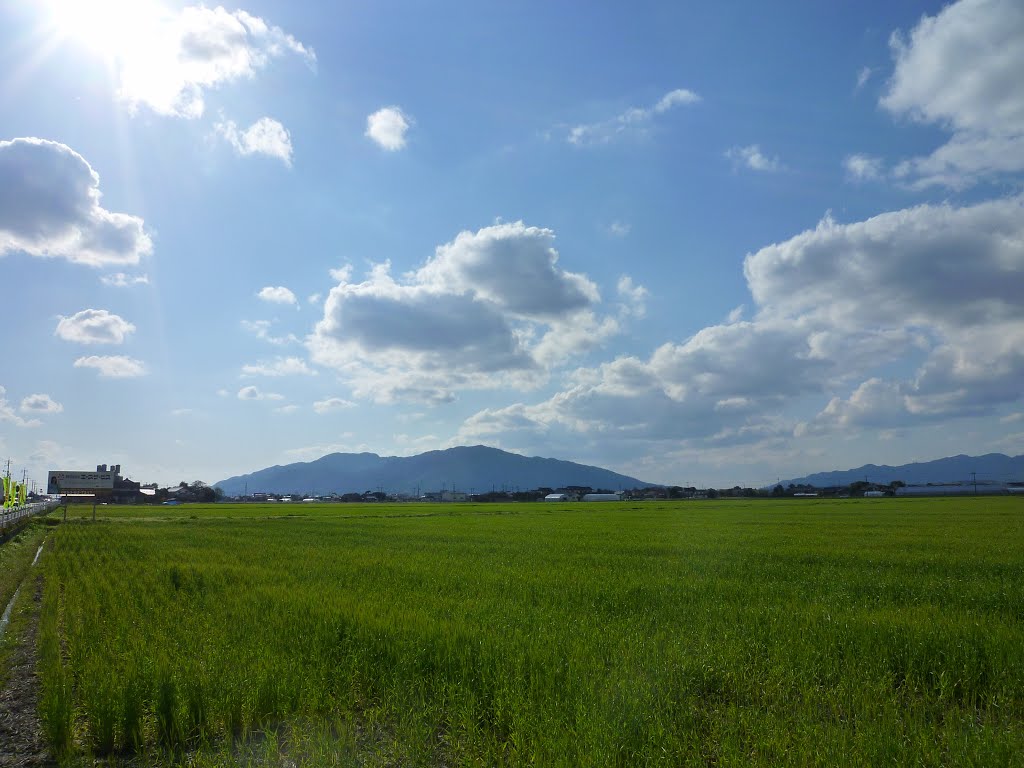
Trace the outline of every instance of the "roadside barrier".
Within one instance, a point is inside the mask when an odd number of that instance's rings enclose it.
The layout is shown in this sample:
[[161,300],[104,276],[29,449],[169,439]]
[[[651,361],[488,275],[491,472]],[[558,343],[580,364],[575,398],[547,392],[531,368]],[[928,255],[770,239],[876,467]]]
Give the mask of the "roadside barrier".
[[59,504],[55,499],[16,507],[0,509],[0,536],[20,525],[21,521],[35,515],[45,514],[56,508]]

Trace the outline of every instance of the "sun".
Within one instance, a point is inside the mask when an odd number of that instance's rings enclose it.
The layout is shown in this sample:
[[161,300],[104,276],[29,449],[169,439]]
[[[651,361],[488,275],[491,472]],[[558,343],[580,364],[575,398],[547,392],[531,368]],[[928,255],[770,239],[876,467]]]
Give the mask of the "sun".
[[58,36],[77,42],[93,52],[111,60],[130,58],[157,42],[159,23],[164,11],[157,3],[150,0],[44,0],[48,21]]

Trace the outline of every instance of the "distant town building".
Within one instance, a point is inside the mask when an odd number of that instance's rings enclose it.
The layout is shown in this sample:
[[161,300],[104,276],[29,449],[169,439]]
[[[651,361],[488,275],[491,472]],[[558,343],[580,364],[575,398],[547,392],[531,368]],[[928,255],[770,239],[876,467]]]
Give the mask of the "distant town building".
[[582,501],[586,502],[605,501],[621,501],[621,495],[617,493],[588,493],[583,495]]

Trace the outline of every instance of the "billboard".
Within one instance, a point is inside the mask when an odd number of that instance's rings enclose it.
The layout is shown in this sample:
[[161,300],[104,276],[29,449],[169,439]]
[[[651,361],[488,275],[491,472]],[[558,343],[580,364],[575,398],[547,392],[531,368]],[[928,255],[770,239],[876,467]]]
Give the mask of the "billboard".
[[51,495],[61,494],[94,493],[110,494],[114,488],[115,473],[110,471],[95,472],[97,471],[52,471],[48,471],[47,493]]

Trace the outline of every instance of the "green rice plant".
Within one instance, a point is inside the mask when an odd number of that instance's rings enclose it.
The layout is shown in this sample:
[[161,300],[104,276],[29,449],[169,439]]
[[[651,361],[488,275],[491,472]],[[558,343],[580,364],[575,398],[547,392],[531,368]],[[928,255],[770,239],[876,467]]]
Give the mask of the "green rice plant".
[[180,748],[182,744],[182,731],[178,708],[178,687],[171,668],[168,661],[164,660],[158,665],[155,683],[156,687],[154,701],[157,740],[160,745],[172,751]]
[[121,731],[123,739],[122,745],[125,750],[131,753],[141,750],[145,743],[144,726],[145,705],[143,700],[145,687],[136,671],[125,672],[121,693]]
[[41,608],[38,638],[40,676],[42,680],[39,704],[43,729],[51,749],[58,758],[62,758],[70,752],[73,744],[73,709],[71,680],[61,657],[61,645],[59,629],[59,592],[51,589],[45,591]]
[[105,668],[102,663],[94,660],[86,663],[82,687],[84,703],[92,751],[102,757],[114,751],[116,731],[121,714],[117,686],[110,669]]
[[[1003,764],[1024,750],[1024,521],[1020,499],[896,499],[584,505],[319,506],[300,517],[220,504],[187,517],[124,508],[99,525],[60,526],[47,561],[47,594],[64,592],[59,633],[73,707],[92,734],[108,695],[93,663],[121,686],[113,695],[124,748],[166,747],[165,761],[403,764],[573,765],[722,764],[762,765]],[[63,672],[41,666],[45,686]]]

